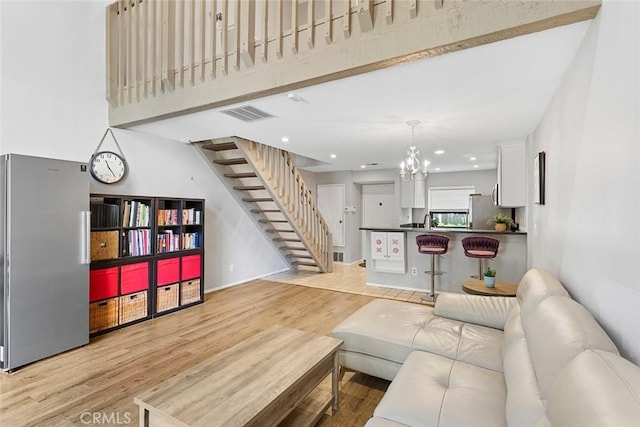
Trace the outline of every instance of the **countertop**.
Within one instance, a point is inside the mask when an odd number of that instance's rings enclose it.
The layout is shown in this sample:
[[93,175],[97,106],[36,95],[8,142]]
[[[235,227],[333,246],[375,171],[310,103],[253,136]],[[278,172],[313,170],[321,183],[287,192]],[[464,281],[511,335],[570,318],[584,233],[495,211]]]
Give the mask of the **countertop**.
[[449,233],[468,234],[487,234],[510,235],[525,235],[528,233],[524,231],[509,231],[499,232],[494,230],[472,229],[439,228],[422,228],[400,227],[394,228],[372,227],[360,227],[359,230],[369,231],[392,232],[413,232],[428,233],[432,232],[445,234]]

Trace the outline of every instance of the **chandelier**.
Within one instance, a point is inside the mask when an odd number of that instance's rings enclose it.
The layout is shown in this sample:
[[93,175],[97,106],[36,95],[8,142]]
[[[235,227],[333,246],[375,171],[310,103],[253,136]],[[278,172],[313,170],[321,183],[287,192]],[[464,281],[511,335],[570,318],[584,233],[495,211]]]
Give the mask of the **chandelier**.
[[406,123],[412,128],[412,144],[407,151],[407,157],[400,163],[400,176],[403,181],[408,181],[416,179],[422,180],[427,178],[429,161],[427,159],[421,164],[419,157],[420,152],[416,148],[414,140],[415,136],[414,135],[415,127],[421,123],[417,120],[413,120]]

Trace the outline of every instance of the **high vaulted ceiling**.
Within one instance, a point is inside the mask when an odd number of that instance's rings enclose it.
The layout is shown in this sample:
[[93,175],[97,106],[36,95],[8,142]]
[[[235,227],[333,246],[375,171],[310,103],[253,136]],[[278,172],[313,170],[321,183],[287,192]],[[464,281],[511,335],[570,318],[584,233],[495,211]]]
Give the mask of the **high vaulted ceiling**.
[[[305,169],[317,172],[350,170],[375,169],[397,168],[412,140],[412,133],[408,121],[419,120],[413,141],[423,156],[431,161],[430,171],[448,172],[496,168],[496,144],[521,140],[534,131],[574,56],[591,21],[586,21],[418,61],[297,90],[293,99],[287,94],[274,95],[235,105],[251,105],[275,117],[251,122],[245,122],[221,113],[232,106],[187,115],[134,126],[132,129],[185,142],[235,135],[284,149],[314,160],[306,163]],[[444,150],[444,154],[436,155],[434,150]]]

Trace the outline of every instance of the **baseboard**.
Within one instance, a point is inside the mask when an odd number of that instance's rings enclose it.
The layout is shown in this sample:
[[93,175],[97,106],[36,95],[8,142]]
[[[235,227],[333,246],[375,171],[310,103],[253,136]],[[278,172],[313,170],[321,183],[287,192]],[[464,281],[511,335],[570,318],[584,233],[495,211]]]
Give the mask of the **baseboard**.
[[227,284],[222,285],[218,287],[210,289],[205,288],[204,292],[205,294],[216,291],[232,287],[238,285],[246,283],[253,280],[263,279],[264,278],[276,274],[282,273],[290,270],[290,268],[283,269],[257,276],[243,279],[239,281]]
[[366,282],[366,285],[369,286],[380,288],[388,288],[402,290],[417,292],[428,292],[426,289],[409,287],[401,286],[395,286],[378,284],[374,283]]

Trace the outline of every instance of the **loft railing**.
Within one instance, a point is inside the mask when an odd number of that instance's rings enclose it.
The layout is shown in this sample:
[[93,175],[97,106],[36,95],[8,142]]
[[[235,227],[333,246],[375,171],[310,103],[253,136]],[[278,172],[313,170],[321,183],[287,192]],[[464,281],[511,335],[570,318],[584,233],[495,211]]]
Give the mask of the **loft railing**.
[[[263,62],[283,56],[284,40],[290,38],[288,44],[292,54],[298,53],[302,42],[306,49],[313,47],[319,36],[329,43],[333,35],[331,21],[343,19],[342,32],[349,35],[352,25],[350,14],[356,12],[363,17],[359,21],[362,28],[373,27],[371,13],[366,13],[375,6],[373,0],[120,0],[107,7],[107,97],[112,106],[139,101],[144,98],[209,79],[216,79],[242,67],[252,67],[258,59]],[[391,0],[380,0],[375,3],[388,3],[390,12]]]
[[320,211],[310,190],[304,181],[288,152],[280,149],[240,138],[234,138],[236,145],[244,152],[245,156],[262,177],[272,193],[277,197],[280,206],[284,209],[284,213],[292,223],[293,227],[302,235],[312,256],[320,266],[321,271],[332,272],[333,253],[332,244],[332,234]]
[[382,68],[409,61],[472,47],[545,29],[593,18],[599,9],[600,0],[547,1],[518,2],[510,0],[144,0],[118,0],[106,8],[106,91],[110,106],[110,125],[121,126],[241,102],[245,100]]

